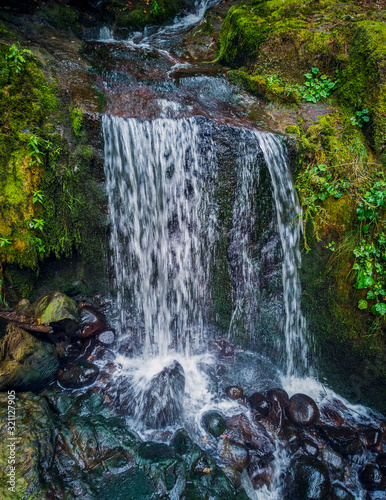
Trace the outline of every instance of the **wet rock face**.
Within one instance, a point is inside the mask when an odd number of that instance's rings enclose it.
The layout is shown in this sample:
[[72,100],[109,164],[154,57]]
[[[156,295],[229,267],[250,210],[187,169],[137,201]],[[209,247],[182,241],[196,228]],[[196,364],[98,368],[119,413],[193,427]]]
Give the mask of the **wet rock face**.
[[285,500],[305,499],[310,500],[326,500],[330,498],[331,484],[326,466],[316,458],[303,456],[292,461],[286,478]]
[[218,339],[210,341],[208,345],[211,352],[219,356],[224,357],[232,356],[234,353],[234,346],[225,339],[221,338],[222,339]]
[[62,387],[72,389],[77,389],[83,387],[88,386],[94,383],[98,377],[99,371],[98,367],[95,364],[86,362],[77,362],[68,365],[64,370],[60,370],[58,374],[58,381]]
[[51,381],[54,377],[57,371],[59,365],[55,347],[50,343],[39,340],[27,332],[11,323],[7,326],[5,335],[0,341],[0,390],[12,389],[17,390],[38,390]]
[[153,377],[142,398],[139,420],[144,423],[145,427],[159,429],[176,422],[182,416],[183,399],[185,387],[185,376],[184,371],[180,363],[173,361],[169,366],[165,368],[158,374]]
[[296,394],[290,398],[289,403],[285,410],[287,416],[290,421],[297,425],[302,426],[308,426],[316,422],[319,417],[319,411],[315,402],[309,396],[302,394]]
[[226,428],[226,423],[225,419],[221,413],[216,411],[208,411],[203,414],[201,420],[201,424],[205,429],[209,433],[215,437],[219,437],[222,433],[223,434]]

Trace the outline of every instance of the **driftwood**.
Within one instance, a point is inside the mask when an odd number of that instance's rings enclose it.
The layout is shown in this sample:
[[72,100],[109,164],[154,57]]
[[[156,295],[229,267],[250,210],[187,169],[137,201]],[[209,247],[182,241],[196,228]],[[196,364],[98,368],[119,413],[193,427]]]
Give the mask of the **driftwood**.
[[47,334],[53,333],[53,329],[51,326],[39,325],[32,325],[23,321],[25,321],[25,317],[19,314],[14,311],[0,311],[0,317],[2,317],[8,321],[15,323],[18,327],[28,331]]

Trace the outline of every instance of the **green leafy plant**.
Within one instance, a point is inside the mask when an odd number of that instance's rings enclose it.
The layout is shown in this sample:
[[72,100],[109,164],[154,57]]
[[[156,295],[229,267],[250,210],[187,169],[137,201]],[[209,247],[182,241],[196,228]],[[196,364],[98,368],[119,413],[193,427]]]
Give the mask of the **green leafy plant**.
[[31,235],[29,236],[30,246],[31,244],[30,251],[34,252],[38,252],[39,254],[43,254],[46,252],[46,248],[42,241],[42,239],[38,237]]
[[34,204],[38,202],[42,204],[43,204],[44,196],[41,190],[35,190],[32,192],[33,196],[32,200]]
[[29,227],[33,229],[38,229],[41,231],[43,231],[44,226],[45,222],[43,219],[32,219],[29,224]]
[[368,114],[368,110],[366,109],[362,109],[364,110],[358,111],[356,112],[355,116],[350,118],[350,123],[351,121],[352,125],[361,127],[366,123],[370,121],[370,118]]
[[335,241],[332,241],[326,245],[326,248],[333,252],[335,251],[335,245],[336,245]]
[[302,98],[315,103],[319,101],[323,98],[327,98],[337,87],[340,80],[339,79],[334,81],[330,80],[326,75],[322,75],[319,79],[317,76],[319,69],[315,67],[311,67],[311,72],[304,75],[306,77],[306,81],[303,87],[300,87],[299,91]]
[[371,189],[364,194],[363,200],[359,205],[357,209],[357,214],[358,220],[362,222],[367,222],[363,225],[363,229],[366,233],[370,228],[371,224],[377,222],[381,208],[385,207],[386,193],[386,181],[377,181]]
[[[305,224],[309,221],[312,222],[315,235],[318,240],[320,223],[324,221],[325,211],[321,204],[324,201],[329,197],[339,198],[351,187],[351,183],[344,179],[340,179],[336,174],[333,167],[329,167],[325,164],[317,165],[308,164],[306,168],[298,177],[295,185],[302,201],[302,217]],[[307,250],[309,249],[307,242],[305,237],[304,243]]]
[[150,13],[153,17],[157,17],[165,13],[165,9],[160,7],[158,2],[157,0],[153,0],[152,3],[150,11]]
[[44,150],[39,148],[49,149],[52,147],[52,143],[50,141],[39,138],[36,134],[31,134],[27,145],[31,150],[28,155],[31,159],[32,164],[41,164],[43,160],[42,161],[42,156],[46,155]]
[[9,245],[11,245],[11,241],[10,240],[6,238],[0,237],[0,247],[5,247]]
[[14,44],[9,47],[9,53],[5,57],[5,59],[9,68],[14,70],[16,74],[20,73],[24,66],[27,61],[25,56],[32,55],[31,51],[27,49],[22,49],[19,43]]

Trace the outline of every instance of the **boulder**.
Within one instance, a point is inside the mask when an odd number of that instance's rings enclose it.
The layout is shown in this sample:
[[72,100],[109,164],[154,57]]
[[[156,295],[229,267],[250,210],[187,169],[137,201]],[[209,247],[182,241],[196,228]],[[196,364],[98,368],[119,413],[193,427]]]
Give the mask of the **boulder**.
[[250,460],[248,451],[246,447],[229,439],[225,438],[219,441],[218,448],[218,453],[222,461],[226,464],[241,472],[245,468],[248,466]]
[[114,343],[115,337],[114,332],[110,330],[105,330],[98,335],[97,340],[103,345],[110,345]]
[[219,437],[222,433],[223,434],[226,428],[226,423],[225,419],[221,413],[217,411],[206,411],[202,416],[201,420],[201,424],[205,429],[209,433],[215,437]]
[[239,399],[243,397],[243,389],[239,386],[229,386],[225,388],[225,391],[229,398],[235,400]]
[[386,490],[386,475],[382,471],[382,470],[377,463],[368,463],[358,474],[360,482],[367,488],[365,489],[374,490]]
[[247,471],[252,484],[254,489],[258,489],[264,486],[269,488],[274,478],[274,467],[272,463],[264,464],[266,465],[261,466],[255,463],[251,463],[248,467]]
[[77,324],[80,322],[80,318],[77,305],[75,301],[58,291],[55,291],[40,298],[28,307],[25,314],[27,318],[30,322],[37,323],[44,325],[48,325],[53,323],[57,323],[63,320],[71,320]]
[[13,324],[9,323],[6,329],[6,334],[0,341],[0,390],[13,389],[18,391],[33,390],[39,390],[53,379],[57,371],[59,365],[56,350],[54,346],[47,342],[39,340],[27,332]]
[[339,453],[332,450],[328,448],[323,448],[320,453],[320,458],[328,467],[332,471],[338,473],[342,473],[344,469],[344,462],[343,458]]
[[255,454],[259,459],[271,457],[275,450],[275,445],[263,426],[259,423],[252,422],[245,414],[238,414],[227,419],[227,435],[235,442],[245,445],[254,450]]
[[77,389],[83,387],[89,386],[95,382],[98,376],[99,372],[99,368],[95,364],[87,362],[76,362],[66,366],[64,370],[60,370],[58,374],[58,381],[62,387],[70,389]]
[[100,332],[104,329],[105,325],[104,319],[102,314],[94,307],[90,305],[84,305],[80,310],[81,328],[77,335],[80,338],[87,338]]
[[303,456],[293,460],[290,464],[286,479],[286,486],[284,496],[284,500],[326,500],[330,498],[331,485],[327,468],[324,464],[314,457],[307,457]]
[[321,435],[328,441],[332,449],[340,453],[345,456],[359,453],[362,449],[362,444],[359,437],[359,433],[352,427],[347,425],[336,426],[320,422],[317,426],[321,431]]
[[332,498],[332,500],[355,500],[355,497],[342,485],[338,483],[334,483],[331,494]]
[[249,400],[250,407],[263,417],[269,416],[268,415],[271,405],[268,399],[262,394],[258,392],[255,392],[250,396],[248,402]]
[[178,361],[174,361],[151,379],[146,389],[141,398],[140,406],[137,412],[138,421],[142,423],[148,428],[152,428],[159,429],[172,424],[179,420],[182,414],[184,392],[185,388],[185,376],[184,371],[181,365]]
[[319,411],[317,406],[313,399],[308,396],[304,394],[295,394],[290,398],[288,406],[285,409],[286,414],[290,421],[299,426],[306,426],[311,425],[315,423],[319,417]]

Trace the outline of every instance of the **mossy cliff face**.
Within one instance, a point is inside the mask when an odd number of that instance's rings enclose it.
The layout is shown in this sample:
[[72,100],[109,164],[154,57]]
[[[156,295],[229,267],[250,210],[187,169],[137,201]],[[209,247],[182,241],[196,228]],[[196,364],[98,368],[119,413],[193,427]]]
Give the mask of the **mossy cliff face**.
[[[303,261],[303,308],[320,357],[320,372],[344,395],[386,411],[381,395],[386,388],[384,317],[376,312],[384,308],[383,283],[383,233],[385,214],[383,201],[372,201],[378,197],[383,200],[385,189],[386,146],[385,137],[386,42],[385,11],[353,2],[322,1],[272,0],[240,4],[231,8],[223,24],[219,39],[219,60],[233,69],[228,73],[231,81],[272,102],[292,103],[294,122],[286,130],[295,140],[298,155],[294,160],[294,170],[305,223],[305,249]],[[313,114],[301,99],[305,76],[314,67],[331,80],[337,80],[336,89],[328,100],[316,106]],[[366,119],[360,121],[363,109]]]
[[234,68],[246,67],[242,72],[238,71],[239,75],[249,89],[272,100],[272,89],[274,83],[266,77],[279,76],[282,80],[278,90],[279,100],[286,102],[296,101],[294,90],[291,85],[304,83],[304,76],[313,66],[333,79],[338,71],[340,82],[337,97],[339,103],[348,107],[354,112],[365,108],[369,110],[373,125],[372,134],[375,151],[386,161],[385,152],[386,144],[385,140],[386,42],[385,11],[369,7],[364,7],[355,2],[340,3],[334,0],[316,1],[282,0],[256,1],[246,5],[238,5],[231,8],[223,24],[220,34],[219,61]]
[[2,216],[0,223],[0,257],[1,267],[9,287],[4,300],[17,300],[31,291],[35,278],[32,273],[21,275],[18,268],[37,270],[47,258],[69,257],[75,253],[83,260],[81,275],[72,279],[82,279],[92,267],[94,276],[103,277],[103,255],[105,243],[105,197],[103,188],[102,157],[97,148],[88,145],[88,131],[82,111],[73,107],[64,97],[48,70],[31,51],[14,42],[16,35],[3,29],[11,40],[0,44],[1,84],[0,112],[0,209]]

